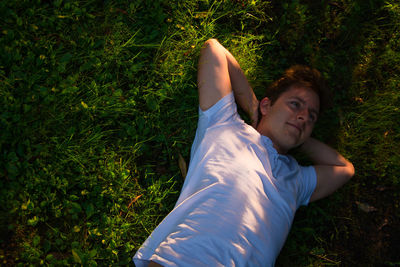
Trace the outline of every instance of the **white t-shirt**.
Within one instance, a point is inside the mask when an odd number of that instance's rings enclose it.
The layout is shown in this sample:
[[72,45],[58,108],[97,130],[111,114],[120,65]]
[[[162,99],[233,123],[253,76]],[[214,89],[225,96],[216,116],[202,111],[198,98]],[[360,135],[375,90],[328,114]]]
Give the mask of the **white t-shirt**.
[[150,260],[165,266],[273,266],[289,232],[296,211],[300,205],[307,205],[316,185],[316,174],[313,166],[301,167],[293,157],[278,154],[269,138],[260,134],[239,117],[232,92],[203,113],[199,108],[199,121],[195,139],[192,146],[189,170],[179,198],[174,208],[151,234],[135,255],[133,259],[137,267],[147,266]]

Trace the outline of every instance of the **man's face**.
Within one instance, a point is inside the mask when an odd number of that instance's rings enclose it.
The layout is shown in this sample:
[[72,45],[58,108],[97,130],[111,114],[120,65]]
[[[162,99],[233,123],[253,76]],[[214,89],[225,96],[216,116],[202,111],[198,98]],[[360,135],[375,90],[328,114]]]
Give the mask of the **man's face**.
[[285,154],[291,149],[302,144],[311,134],[315,123],[318,117],[319,109],[319,97],[314,91],[300,87],[291,87],[290,89],[280,95],[272,106],[268,98],[261,99],[260,108],[262,117],[257,129],[260,133],[270,138],[278,152],[278,153]]

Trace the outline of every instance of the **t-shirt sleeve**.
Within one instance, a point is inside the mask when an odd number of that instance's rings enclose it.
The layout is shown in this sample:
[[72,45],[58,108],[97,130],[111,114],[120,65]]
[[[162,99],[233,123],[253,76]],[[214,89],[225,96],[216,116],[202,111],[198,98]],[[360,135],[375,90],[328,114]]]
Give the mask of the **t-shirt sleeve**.
[[310,198],[314,191],[316,187],[317,179],[316,172],[314,166],[300,166],[300,169],[301,177],[299,180],[299,190],[297,200],[297,204],[298,202],[297,208],[300,206],[305,206],[309,204]]
[[194,153],[201,142],[207,129],[214,126],[241,120],[237,112],[237,106],[235,101],[233,92],[232,92],[220,99],[218,102],[208,109],[204,111],[199,107],[199,116],[195,139],[192,146],[191,155],[191,159]]
[[216,124],[220,124],[225,122],[229,122],[237,117],[237,107],[235,101],[233,92],[232,92],[220,99],[218,102],[208,109],[203,112],[199,106],[199,121],[198,128],[208,128]]

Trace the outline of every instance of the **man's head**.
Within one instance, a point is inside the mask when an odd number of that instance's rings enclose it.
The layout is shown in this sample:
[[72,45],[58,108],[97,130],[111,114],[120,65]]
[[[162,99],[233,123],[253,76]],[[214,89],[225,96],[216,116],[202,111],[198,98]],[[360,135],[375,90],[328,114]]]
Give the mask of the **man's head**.
[[284,154],[293,148],[300,145],[310,136],[320,112],[320,104],[324,102],[324,83],[318,71],[305,66],[296,65],[287,70],[282,78],[272,84],[269,89],[267,96],[260,101],[259,114],[260,120],[257,129],[260,133],[270,138],[279,153]]
[[302,87],[314,91],[318,95],[320,102],[321,106],[321,110],[327,105],[326,100],[327,94],[324,80],[322,76],[318,70],[302,65],[294,65],[285,71],[282,77],[277,80],[270,85],[267,90],[265,96],[269,98],[273,105],[279,96],[293,86],[294,87]]

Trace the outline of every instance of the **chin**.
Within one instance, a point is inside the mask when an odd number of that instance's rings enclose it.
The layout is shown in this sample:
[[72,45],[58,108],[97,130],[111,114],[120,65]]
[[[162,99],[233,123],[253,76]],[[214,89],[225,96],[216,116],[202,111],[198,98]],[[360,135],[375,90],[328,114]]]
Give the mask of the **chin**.
[[278,142],[273,142],[275,141],[271,139],[274,144],[275,144],[274,146],[280,154],[287,154],[290,150],[299,146],[302,144],[299,140],[298,138],[293,138],[293,136],[286,136],[286,138],[279,140],[280,139],[276,140]]

